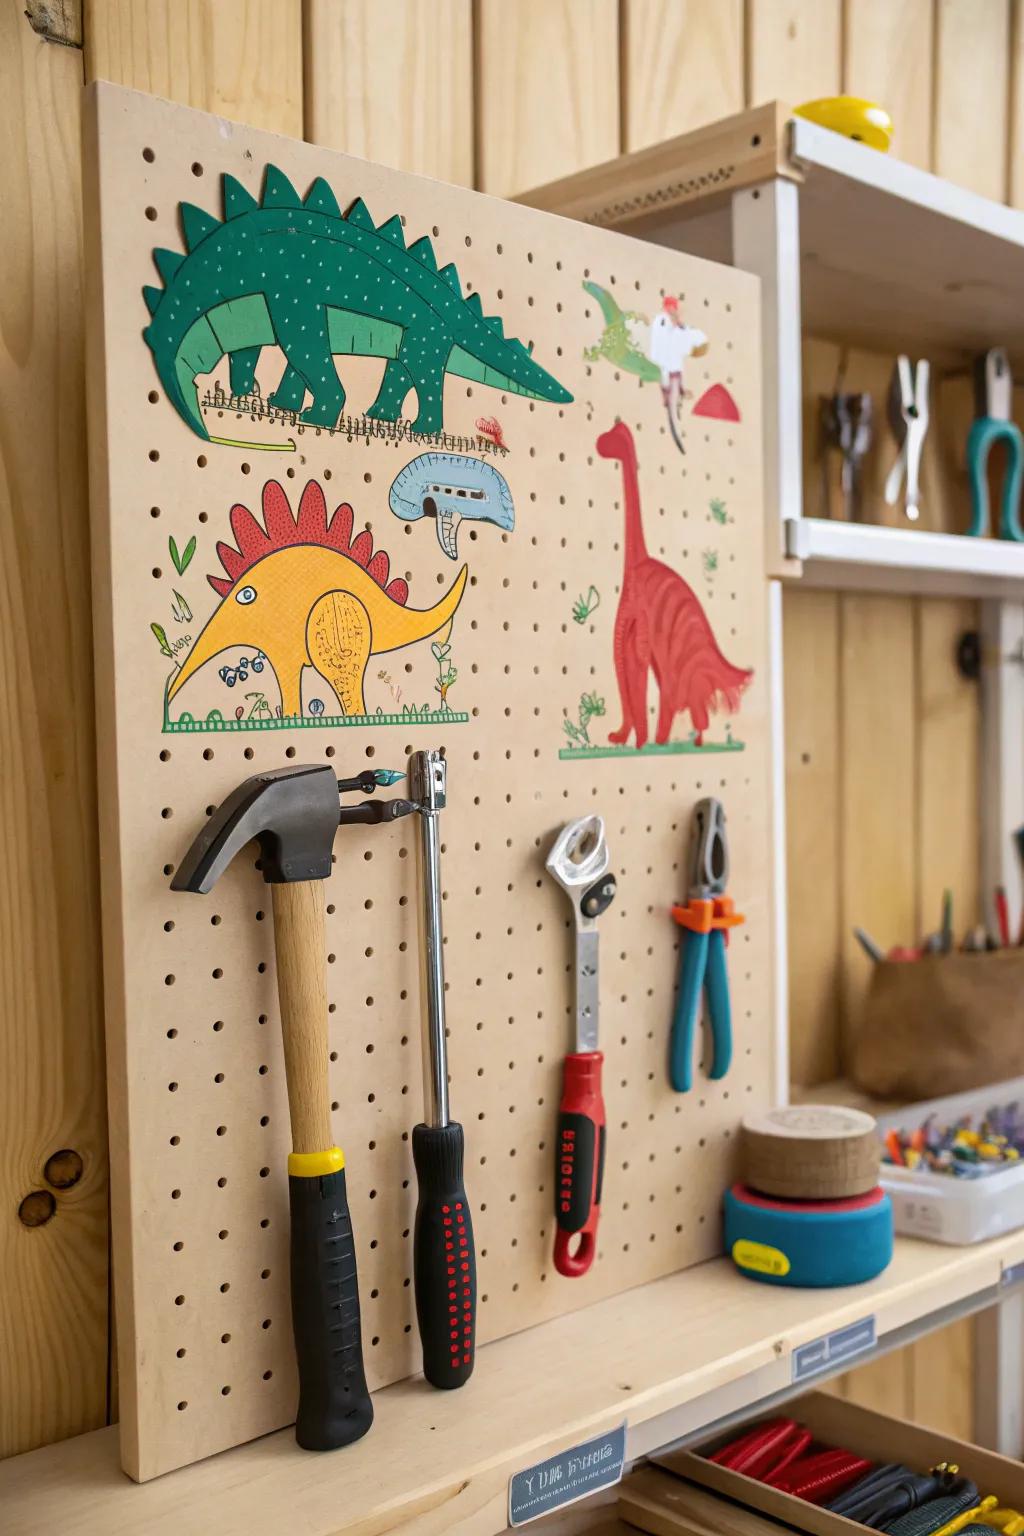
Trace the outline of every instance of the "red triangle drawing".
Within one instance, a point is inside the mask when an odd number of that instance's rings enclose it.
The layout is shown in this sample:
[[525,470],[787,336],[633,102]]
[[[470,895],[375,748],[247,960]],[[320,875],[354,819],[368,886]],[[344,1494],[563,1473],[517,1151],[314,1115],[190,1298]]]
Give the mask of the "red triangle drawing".
[[708,388],[693,407],[693,415],[737,422],[741,419],[739,410],[730,392],[724,385],[716,383]]

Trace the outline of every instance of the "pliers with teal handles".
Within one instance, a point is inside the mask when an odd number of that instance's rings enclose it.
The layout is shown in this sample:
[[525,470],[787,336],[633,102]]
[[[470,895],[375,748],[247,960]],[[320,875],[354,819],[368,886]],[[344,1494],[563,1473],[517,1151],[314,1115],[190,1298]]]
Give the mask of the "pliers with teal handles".
[[679,981],[671,1029],[669,1057],[669,1078],[676,1092],[688,1092],[692,1085],[694,1040],[704,994],[713,1055],[707,1077],[718,1080],[728,1073],[732,1055],[731,1007],[726,957],[727,931],[745,920],[734,910],[733,900],[725,895],[730,871],[725,812],[720,801],[709,797],[698,802],[693,811],[688,861],[689,882],[686,903],[672,907],[672,918],[685,930],[681,942]]
[[989,534],[990,516],[988,465],[991,448],[998,442],[1005,442],[1007,455],[1001,495],[999,536],[1016,542],[1024,541],[1020,518],[1021,491],[1024,480],[1024,437],[1012,418],[1013,384],[1007,354],[1003,348],[992,348],[974,360],[975,415],[967,439],[967,461],[972,503],[971,537]]

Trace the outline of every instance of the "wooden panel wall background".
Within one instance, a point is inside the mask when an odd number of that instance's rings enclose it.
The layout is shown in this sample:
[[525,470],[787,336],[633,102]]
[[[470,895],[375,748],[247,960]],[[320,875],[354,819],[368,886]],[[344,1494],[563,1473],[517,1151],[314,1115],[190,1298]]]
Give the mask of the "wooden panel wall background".
[[[884,100],[898,123],[895,153],[997,198],[1024,204],[1024,0],[515,0],[60,0],[0,0],[0,117],[5,131],[0,183],[8,256],[0,302],[0,540],[5,581],[0,620],[0,740],[6,853],[0,903],[3,1003],[0,1058],[0,1332],[4,1353],[0,1408],[0,1456],[97,1426],[117,1413],[107,1374],[113,1314],[108,1293],[105,1126],[83,404],[79,155],[80,85],[97,76],[405,168],[506,196],[774,96],[792,102],[844,89]],[[840,1070],[842,1041],[864,987],[864,963],[847,938],[850,921],[863,921],[886,944],[935,922],[940,888],[950,884],[965,918],[977,901],[977,698],[952,665],[955,636],[976,617],[969,603],[790,592],[785,610],[793,1063],[798,1082],[824,1081]],[[838,1390],[970,1433],[971,1330],[965,1324],[844,1379]],[[840,351],[832,341],[808,347],[811,388],[830,388]],[[878,388],[891,360],[848,355],[846,380]],[[936,497],[938,527],[956,512]]]

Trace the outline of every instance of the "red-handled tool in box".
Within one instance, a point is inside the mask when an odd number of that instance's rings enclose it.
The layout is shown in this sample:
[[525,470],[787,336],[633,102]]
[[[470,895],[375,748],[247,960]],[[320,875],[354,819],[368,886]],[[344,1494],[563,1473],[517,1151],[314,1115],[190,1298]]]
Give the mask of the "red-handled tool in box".
[[595,921],[613,901],[617,883],[609,870],[610,857],[602,817],[593,814],[567,824],[558,835],[545,863],[547,870],[568,896],[573,909],[575,934],[575,1051],[565,1056],[556,1148],[556,1231],[554,1262],[560,1275],[579,1277],[589,1270],[595,1254],[605,1158],[606,1126],[601,1081],[603,1054],[597,1049],[599,1012],[598,933]]

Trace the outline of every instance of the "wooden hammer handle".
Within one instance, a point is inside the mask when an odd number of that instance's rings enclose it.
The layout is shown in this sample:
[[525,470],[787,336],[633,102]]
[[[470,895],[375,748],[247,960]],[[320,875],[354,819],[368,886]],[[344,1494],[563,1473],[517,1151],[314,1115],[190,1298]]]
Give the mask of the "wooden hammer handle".
[[293,1151],[300,1153],[321,1152],[332,1146],[329,1075],[328,1018],[325,977],[326,955],[324,881],[315,881],[272,884],[277,975]]
[[320,1451],[349,1444],[367,1432],[374,1416],[363,1369],[356,1255],[349,1207],[343,1154],[332,1143],[330,1108],[324,881],[272,883],[278,985],[293,1152],[289,1159],[290,1255],[292,1313],[299,1381],[296,1439],[303,1448]]

